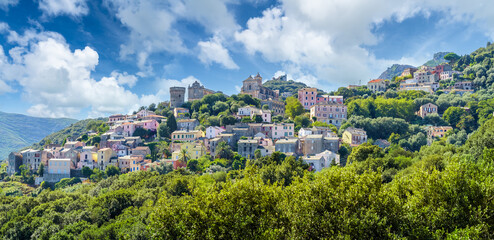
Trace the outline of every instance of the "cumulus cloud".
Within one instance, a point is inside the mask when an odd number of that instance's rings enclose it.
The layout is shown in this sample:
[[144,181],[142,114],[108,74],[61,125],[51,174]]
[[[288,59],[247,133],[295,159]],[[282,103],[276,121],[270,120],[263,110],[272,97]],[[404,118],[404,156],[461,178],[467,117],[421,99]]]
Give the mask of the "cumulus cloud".
[[120,73],[116,71],[114,71],[111,73],[111,77],[115,79],[120,85],[127,85],[130,87],[136,86],[135,85],[138,80],[138,78],[134,75],[129,74],[126,72]]
[[280,63],[284,66],[283,70],[307,82],[316,82],[315,86],[326,88],[355,82],[359,80],[367,81],[369,77],[374,75],[386,68],[387,64],[401,59],[378,59],[365,47],[379,43],[379,37],[373,33],[373,29],[377,28],[386,21],[400,22],[418,14],[428,15],[434,11],[440,11],[445,17],[445,21],[465,21],[477,25],[494,38],[494,16],[488,11],[494,7],[494,2],[478,1],[469,2],[440,0],[432,2],[423,0],[419,1],[408,0],[399,2],[388,0],[367,1],[363,0],[351,1],[337,1],[315,0],[309,4],[302,0],[281,0],[279,5],[266,9],[260,17],[251,18],[247,23],[247,27],[235,34],[235,39],[243,44],[247,52],[251,54],[259,53],[268,62]]
[[147,95],[139,96],[123,86],[133,87],[139,79],[131,74],[114,71],[107,77],[103,77],[98,80],[93,78],[91,74],[99,62],[99,55],[95,50],[89,47],[82,49],[71,50],[69,46],[61,36],[55,33],[41,32],[37,34],[31,30],[22,35],[11,31],[8,37],[9,41],[17,46],[9,50],[10,61],[5,55],[3,50],[0,46],[0,92],[13,91],[6,82],[16,81],[20,85],[23,98],[33,105],[26,111],[31,115],[43,117],[73,117],[85,110],[89,111],[89,117],[103,116],[115,113],[125,113],[136,109],[140,106],[161,100],[155,95]]
[[46,16],[51,16],[66,15],[74,17],[78,17],[83,16],[88,14],[89,10],[87,5],[86,0],[39,0],[39,9],[43,11]]
[[107,0],[106,3],[114,12],[122,24],[130,30],[130,34],[129,41],[121,46],[120,55],[124,58],[131,56],[136,56],[139,68],[148,74],[153,71],[151,65],[148,60],[150,56],[157,53],[164,52],[175,54],[191,54],[191,51],[185,45],[181,35],[175,26],[177,21],[184,20],[192,21],[201,25],[210,33],[225,35],[231,34],[239,28],[233,16],[228,10],[226,4],[230,1],[222,0],[177,0],[163,1],[141,0],[136,1],[124,0]]
[[9,8],[9,7],[17,5],[19,1],[17,0],[0,0],[0,9],[7,11]]
[[231,69],[239,69],[238,65],[233,61],[229,54],[228,50],[222,45],[221,41],[218,37],[214,37],[208,41],[200,41],[198,44],[200,51],[199,58],[201,62],[207,65],[211,65],[212,63],[216,63],[221,64],[224,68]]

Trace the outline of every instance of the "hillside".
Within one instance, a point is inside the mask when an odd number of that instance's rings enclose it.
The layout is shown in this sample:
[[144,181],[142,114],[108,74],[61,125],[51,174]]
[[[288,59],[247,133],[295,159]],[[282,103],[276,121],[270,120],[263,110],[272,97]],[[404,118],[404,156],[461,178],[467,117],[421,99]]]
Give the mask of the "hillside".
[[444,58],[444,56],[451,52],[437,52],[439,53],[435,53],[432,60],[430,60],[423,64],[423,65],[431,67],[434,67],[440,65],[441,63],[445,63],[447,62]]
[[[302,88],[309,87],[305,83],[299,82],[292,80],[285,81],[276,79],[271,79],[273,80],[269,80],[264,83],[263,82],[263,86],[269,88],[273,90],[279,90],[280,94],[284,92],[290,92],[294,95],[298,94],[298,90]],[[320,93],[324,93],[324,91],[320,89],[318,89],[319,94]]]
[[56,132],[54,132],[41,139],[39,142],[32,145],[33,148],[39,148],[45,144],[49,139],[49,142],[56,144],[61,144],[65,138],[77,138],[85,133],[90,130],[95,130],[102,123],[106,122],[108,120],[102,118],[98,119],[87,119],[76,122],[67,127]]
[[0,160],[6,159],[9,153],[31,145],[38,142],[46,136],[54,132],[64,128],[77,121],[76,119],[60,118],[40,118],[28,116],[20,114],[16,114],[0,112]]
[[392,79],[393,77],[401,75],[404,70],[408,68],[412,68],[415,66],[408,65],[394,64],[390,67],[379,76],[378,79]]

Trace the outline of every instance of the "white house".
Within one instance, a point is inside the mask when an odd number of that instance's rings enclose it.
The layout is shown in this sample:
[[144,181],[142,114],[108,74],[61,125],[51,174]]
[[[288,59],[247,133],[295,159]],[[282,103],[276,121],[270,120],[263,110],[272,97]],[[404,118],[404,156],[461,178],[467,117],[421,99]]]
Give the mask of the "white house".
[[254,112],[259,111],[258,109],[252,106],[246,106],[238,108],[237,116],[244,117],[244,116],[248,116],[250,117],[253,111]]
[[260,113],[263,120],[263,122],[270,123],[271,123],[271,115],[272,115],[270,110],[260,110]]
[[211,126],[207,128],[206,129],[206,138],[211,139],[216,137],[221,133],[225,131],[226,130],[220,127],[215,126]]

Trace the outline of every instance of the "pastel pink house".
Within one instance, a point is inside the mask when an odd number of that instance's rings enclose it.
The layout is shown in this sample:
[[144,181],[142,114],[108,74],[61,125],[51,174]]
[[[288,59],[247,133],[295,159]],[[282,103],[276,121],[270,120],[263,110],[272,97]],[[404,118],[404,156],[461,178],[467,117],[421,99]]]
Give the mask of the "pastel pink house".
[[303,88],[298,91],[298,98],[300,102],[306,110],[311,109],[309,108],[317,103],[317,88]]
[[274,139],[285,138],[294,137],[294,124],[292,123],[275,123],[277,124],[273,124],[272,133],[272,138]]

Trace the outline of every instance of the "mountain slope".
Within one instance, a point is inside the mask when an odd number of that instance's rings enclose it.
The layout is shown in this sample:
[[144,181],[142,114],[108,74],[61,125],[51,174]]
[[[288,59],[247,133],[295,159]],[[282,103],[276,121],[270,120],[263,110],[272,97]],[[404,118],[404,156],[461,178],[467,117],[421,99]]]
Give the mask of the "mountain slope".
[[379,76],[378,79],[392,79],[393,77],[401,75],[404,70],[408,68],[413,68],[413,66],[409,65],[394,64],[390,67]]
[[38,142],[46,136],[54,132],[64,128],[77,121],[76,119],[60,118],[42,118],[32,117],[20,114],[15,114],[0,112],[0,160],[7,158],[9,153],[31,145]]

